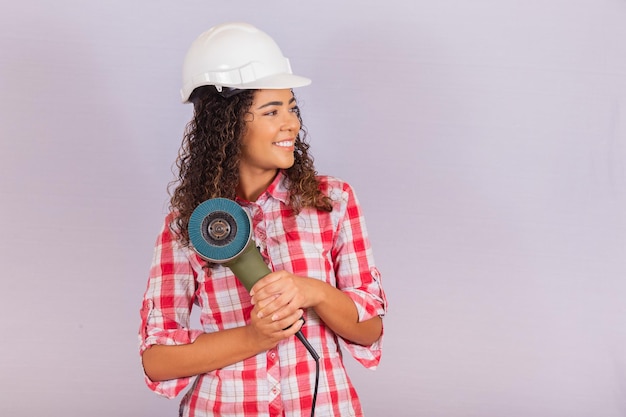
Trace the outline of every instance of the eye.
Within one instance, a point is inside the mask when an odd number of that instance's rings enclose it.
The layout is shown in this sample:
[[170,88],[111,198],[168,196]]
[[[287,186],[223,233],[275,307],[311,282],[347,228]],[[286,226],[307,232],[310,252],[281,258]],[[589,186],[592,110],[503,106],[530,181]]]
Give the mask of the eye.
[[273,111],[269,111],[265,113],[262,113],[266,116],[274,116],[278,114],[277,110],[271,110]]
[[293,106],[295,107],[290,108],[290,112],[294,113],[298,115],[300,114],[300,108],[297,106]]

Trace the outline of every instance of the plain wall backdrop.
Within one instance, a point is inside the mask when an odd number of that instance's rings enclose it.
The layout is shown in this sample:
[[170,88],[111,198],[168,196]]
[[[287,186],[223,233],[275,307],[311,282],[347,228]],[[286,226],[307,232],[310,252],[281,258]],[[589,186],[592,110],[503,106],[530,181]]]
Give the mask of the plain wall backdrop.
[[626,0],[330,1],[125,1],[4,1],[0,18],[0,415],[18,417],[35,415],[161,417],[177,415],[178,401],[162,399],[145,387],[137,350],[139,311],[155,239],[168,205],[166,188],[191,108],[179,102],[182,59],[193,38],[217,23],[236,20],[251,22],[275,38],[297,73],[313,78],[313,85],[296,90],[319,172],[341,177],[353,184],[361,201],[390,304],[381,365],[374,373],[345,358],[368,416],[449,417],[626,417]]

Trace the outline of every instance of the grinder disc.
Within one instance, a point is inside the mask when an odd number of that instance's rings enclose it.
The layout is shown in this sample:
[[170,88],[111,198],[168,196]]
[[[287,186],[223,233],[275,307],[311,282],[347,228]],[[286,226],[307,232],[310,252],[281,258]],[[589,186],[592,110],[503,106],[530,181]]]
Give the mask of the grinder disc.
[[205,201],[196,207],[190,218],[188,228],[190,242],[197,253],[206,260],[217,263],[224,263],[234,258],[244,250],[251,237],[251,221],[246,211],[234,201],[224,198],[213,198]]

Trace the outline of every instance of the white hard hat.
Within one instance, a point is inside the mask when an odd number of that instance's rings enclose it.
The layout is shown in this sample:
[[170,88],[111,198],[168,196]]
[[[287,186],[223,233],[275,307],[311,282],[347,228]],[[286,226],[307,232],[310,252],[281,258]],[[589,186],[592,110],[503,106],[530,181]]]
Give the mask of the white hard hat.
[[279,47],[271,37],[250,24],[244,23],[225,23],[214,27],[203,33],[192,43],[184,59],[181,96],[183,102],[187,102],[193,90],[198,87],[208,85],[214,85],[219,92],[224,87],[239,89],[281,89],[305,86],[311,83],[310,79],[293,74],[288,58],[284,57]]

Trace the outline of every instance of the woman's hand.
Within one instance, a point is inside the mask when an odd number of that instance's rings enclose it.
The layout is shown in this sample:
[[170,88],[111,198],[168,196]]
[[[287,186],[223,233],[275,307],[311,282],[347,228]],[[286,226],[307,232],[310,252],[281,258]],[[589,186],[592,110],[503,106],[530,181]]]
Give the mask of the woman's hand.
[[305,309],[314,305],[315,292],[314,288],[311,284],[311,279],[297,276],[286,271],[277,271],[269,274],[258,281],[251,289],[252,303],[255,307],[257,318],[263,318],[268,317],[273,321],[281,320],[292,315],[296,311],[300,309]]
[[281,319],[274,320],[270,317],[259,317],[258,313],[259,311],[256,305],[251,312],[251,321],[250,325],[246,327],[249,333],[249,336],[261,350],[265,351],[275,347],[281,340],[292,337],[296,332],[300,330],[303,324],[303,320],[301,320],[303,314],[303,310],[299,309],[287,316]]
[[305,278],[299,277],[285,271],[279,271],[268,274],[257,282],[251,290],[253,309],[251,313],[251,325],[249,330],[260,345],[267,349],[275,347],[281,340],[293,336],[302,326],[303,322],[302,317],[304,308],[308,307],[307,303]]
[[284,271],[270,273],[262,278],[253,286],[251,291],[253,308],[250,317],[251,322],[249,328],[252,337],[256,340],[258,344],[266,350],[275,347],[281,340],[291,337],[301,328],[303,323],[302,316],[304,312],[301,307],[303,299],[297,284],[297,277]]
[[[374,342],[380,337],[382,330],[382,322],[380,317],[374,317],[368,320],[360,322],[354,301],[340,290],[320,280],[312,278],[298,276],[285,271],[277,271],[269,274],[258,281],[251,289],[252,302],[254,306],[252,313],[252,321],[258,320],[258,324],[263,324],[256,329],[264,329],[261,333],[272,336],[272,340],[281,339],[295,334],[297,330],[293,331],[293,327],[286,330],[287,334],[273,333],[268,329],[284,328],[294,323],[302,315],[301,311],[307,308],[313,308],[322,321],[338,335],[353,342],[367,346]],[[277,322],[285,327],[275,327]]]

